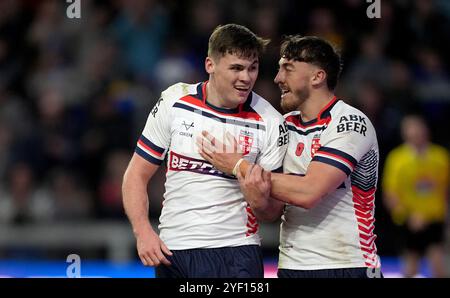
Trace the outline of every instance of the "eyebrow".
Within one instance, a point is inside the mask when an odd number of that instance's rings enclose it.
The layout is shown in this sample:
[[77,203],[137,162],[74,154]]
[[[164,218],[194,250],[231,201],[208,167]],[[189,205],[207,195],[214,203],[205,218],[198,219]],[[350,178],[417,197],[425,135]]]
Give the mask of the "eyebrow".
[[[242,64],[238,63],[234,63],[229,65],[231,66],[229,67],[246,67]],[[256,65],[254,64],[259,64],[259,61],[258,60],[254,60],[250,65],[251,66]]]
[[291,62],[281,62],[283,63],[279,63],[279,67],[281,68],[282,67],[286,68],[290,67],[291,68],[295,68],[294,64]]

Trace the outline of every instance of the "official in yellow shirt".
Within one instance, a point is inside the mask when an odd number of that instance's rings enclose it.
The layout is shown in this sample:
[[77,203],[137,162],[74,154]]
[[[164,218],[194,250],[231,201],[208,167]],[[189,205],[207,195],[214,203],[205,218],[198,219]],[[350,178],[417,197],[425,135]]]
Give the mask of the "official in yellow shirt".
[[427,252],[434,276],[439,277],[445,276],[445,269],[443,265],[443,247],[449,183],[449,171],[450,167],[448,151],[443,147],[430,143],[428,129],[423,119],[418,116],[406,116],[402,122],[402,136],[405,142],[390,152],[386,160],[382,184],[385,202],[391,214],[394,223],[404,228],[405,244],[405,276],[413,276],[417,273],[420,256]]

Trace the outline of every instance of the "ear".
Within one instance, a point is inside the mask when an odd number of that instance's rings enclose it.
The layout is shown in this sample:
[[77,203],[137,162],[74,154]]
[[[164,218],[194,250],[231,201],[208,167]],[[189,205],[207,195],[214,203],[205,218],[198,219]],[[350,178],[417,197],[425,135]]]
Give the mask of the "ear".
[[215,63],[213,59],[214,58],[208,57],[206,57],[205,62],[205,69],[207,73],[211,75],[212,74],[214,73]]
[[311,84],[314,86],[322,85],[321,84],[326,82],[327,76],[326,72],[325,71],[321,69],[317,69],[313,74],[312,78],[311,79]]

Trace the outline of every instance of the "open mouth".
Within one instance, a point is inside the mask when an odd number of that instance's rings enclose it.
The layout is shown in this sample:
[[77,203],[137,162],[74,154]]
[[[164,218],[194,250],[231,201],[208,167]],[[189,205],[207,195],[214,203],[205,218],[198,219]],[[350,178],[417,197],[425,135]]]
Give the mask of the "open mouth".
[[286,88],[281,88],[280,86],[281,94],[282,98],[284,96],[288,93],[290,93],[290,90]]
[[249,91],[249,87],[236,87],[234,88],[240,92],[248,92]]

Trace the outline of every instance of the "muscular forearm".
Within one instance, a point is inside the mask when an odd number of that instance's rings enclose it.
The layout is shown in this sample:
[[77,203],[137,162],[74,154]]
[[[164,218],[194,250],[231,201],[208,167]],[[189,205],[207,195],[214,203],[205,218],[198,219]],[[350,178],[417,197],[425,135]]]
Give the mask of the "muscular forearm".
[[137,237],[143,229],[147,229],[151,228],[150,222],[148,218],[149,204],[147,192],[147,183],[143,181],[138,177],[131,177],[134,175],[129,175],[125,174],[122,190],[123,188],[123,198],[124,208],[133,228],[133,232]]
[[268,198],[264,203],[254,204],[249,204],[258,220],[263,221],[271,222],[279,218],[281,215],[283,211],[284,203],[280,201],[274,199]]
[[[316,200],[312,193],[308,192],[312,189],[308,184],[306,177],[293,176],[282,174],[272,173],[271,178],[272,184],[271,193],[271,197],[280,201],[301,207],[307,208],[311,208]],[[255,211],[260,210],[262,217],[268,212],[264,210],[276,210],[277,212],[283,208],[280,208],[280,204],[276,205],[274,202],[273,206],[254,206]],[[248,167],[252,164],[245,160],[238,166],[242,176],[245,177]],[[282,202],[281,205],[285,206]]]
[[284,202],[289,204],[301,207],[308,209],[313,207],[322,197],[318,194],[313,192],[314,188],[309,181],[308,177],[304,177],[282,174],[272,173],[272,177],[271,181],[272,183],[271,196],[276,199]]
[[[271,197],[289,204],[308,209],[312,208],[316,205],[326,196],[331,193],[336,191],[340,186],[344,184],[347,177],[345,172],[333,166],[320,162],[312,161],[309,165],[304,176],[282,174],[272,173],[271,178]],[[245,162],[243,166],[246,167]]]

